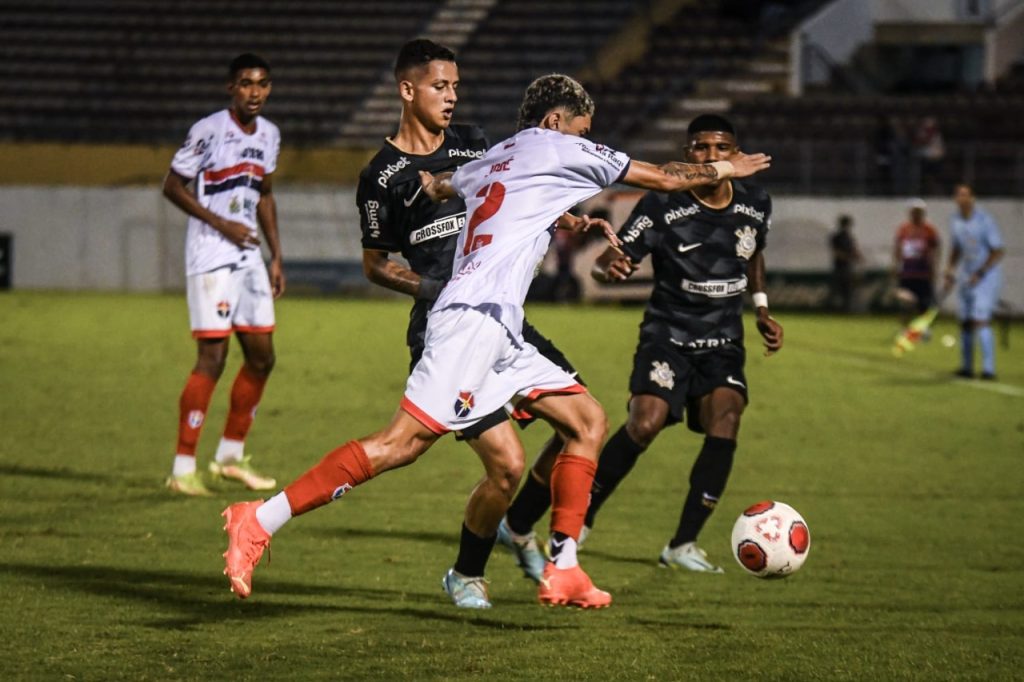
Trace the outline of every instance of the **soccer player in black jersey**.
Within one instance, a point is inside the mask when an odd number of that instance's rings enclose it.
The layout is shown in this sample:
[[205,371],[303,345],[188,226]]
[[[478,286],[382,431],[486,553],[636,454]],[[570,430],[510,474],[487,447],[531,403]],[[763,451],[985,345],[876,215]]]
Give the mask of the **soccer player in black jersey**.
[[[395,74],[403,107],[398,132],[389,139],[361,173],[356,197],[361,216],[364,273],[371,282],[415,297],[407,333],[413,368],[423,352],[428,312],[450,275],[459,231],[465,223],[465,206],[461,199],[435,204],[421,192],[420,170],[435,174],[451,170],[482,155],[490,145],[481,127],[451,123],[459,81],[454,52],[425,38],[407,42],[396,59]],[[519,484],[525,465],[525,453],[505,411],[499,410],[460,434],[479,456],[486,472],[468,500],[457,560],[442,584],[458,607],[487,608],[490,604],[483,572],[495,541],[497,528]],[[521,538],[520,563],[525,573],[536,581],[541,577],[545,561],[532,535]],[[526,322],[523,336],[542,353],[573,375],[575,371],[554,345]],[[541,459],[553,461],[563,444],[556,434],[545,447]],[[546,507],[550,502],[550,491],[546,484],[533,483],[539,491]],[[408,268],[388,258],[391,253],[400,252],[409,264]],[[566,215],[564,221],[590,220]]]
[[[722,495],[732,466],[741,416],[747,404],[741,294],[752,290],[759,331],[768,354],[778,351],[783,345],[783,328],[768,313],[763,252],[770,226],[771,202],[768,193],[744,180],[729,179],[713,184],[671,194],[646,193],[618,234],[623,243],[621,249],[609,248],[596,260],[593,276],[603,282],[627,280],[643,257],[652,257],[656,282],[640,328],[640,341],[634,357],[627,422],[609,439],[601,453],[580,543],[593,526],[597,512],[664,427],[686,420],[691,430],[705,435],[703,446],[690,472],[690,485],[676,533],[662,551],[659,562],[667,566],[717,574],[723,570],[709,562],[695,540]],[[739,149],[734,128],[728,120],[718,115],[702,115],[693,120],[688,129],[687,162],[700,164],[730,159]],[[546,510],[526,487],[515,499],[503,523],[520,533],[532,528]],[[545,462],[534,466],[534,476],[546,470]]]

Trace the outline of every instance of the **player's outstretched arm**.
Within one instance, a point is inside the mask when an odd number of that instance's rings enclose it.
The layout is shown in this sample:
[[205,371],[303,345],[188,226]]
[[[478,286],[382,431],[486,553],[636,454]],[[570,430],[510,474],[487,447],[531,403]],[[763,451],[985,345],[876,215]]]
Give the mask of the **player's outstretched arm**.
[[362,258],[364,275],[369,281],[380,286],[421,299],[431,301],[436,299],[444,285],[441,281],[422,277],[410,269],[390,260],[388,252],[374,249],[364,249]]
[[732,177],[747,177],[770,167],[771,157],[764,154],[746,154],[738,152],[728,161],[719,161],[707,164],[691,164],[679,162],[671,162],[659,165],[633,160],[625,176],[622,181],[626,184],[646,189],[665,192],[681,191],[700,186],[713,184]]
[[186,213],[201,220],[220,232],[230,241],[240,248],[256,248],[260,243],[258,236],[251,231],[249,227],[239,222],[228,220],[214,213],[199,203],[195,196],[187,187],[190,180],[170,169],[165,179],[163,189],[164,196]]
[[434,175],[426,171],[421,170],[419,173],[424,193],[435,203],[439,203],[458,196],[453,185],[450,181],[453,174],[452,172],[441,173]]

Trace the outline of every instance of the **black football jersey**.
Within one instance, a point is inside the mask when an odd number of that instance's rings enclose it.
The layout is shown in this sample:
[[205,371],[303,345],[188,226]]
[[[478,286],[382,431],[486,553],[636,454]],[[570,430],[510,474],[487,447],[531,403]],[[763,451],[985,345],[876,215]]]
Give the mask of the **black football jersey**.
[[648,193],[641,199],[618,234],[623,243],[622,249],[635,263],[650,255],[654,271],[654,288],[641,325],[641,340],[670,342],[690,351],[713,349],[728,343],[743,344],[742,294],[747,288],[748,261],[764,248],[770,227],[771,199],[764,189],[733,179],[733,200],[720,210],[702,204],[691,192]]
[[[356,200],[359,208],[363,248],[401,253],[413,271],[423,277],[446,282],[450,277],[458,234],[465,222],[465,203],[457,197],[442,203],[433,203],[422,191],[419,175],[420,170],[436,173],[454,170],[468,161],[482,157],[489,145],[484,132],[479,126],[451,125],[445,132],[444,142],[436,151],[428,155],[406,154],[387,141],[360,174]],[[407,340],[411,347],[422,345],[430,302],[417,300],[411,312]]]

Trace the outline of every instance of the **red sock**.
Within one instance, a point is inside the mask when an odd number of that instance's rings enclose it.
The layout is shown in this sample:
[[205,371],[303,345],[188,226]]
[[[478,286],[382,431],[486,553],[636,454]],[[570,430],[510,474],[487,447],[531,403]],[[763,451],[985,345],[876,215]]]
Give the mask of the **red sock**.
[[178,440],[176,453],[183,455],[194,455],[211,397],[216,385],[216,380],[210,376],[197,372],[191,372],[179,400],[179,421]]
[[317,464],[284,489],[292,511],[293,517],[324,505],[341,496],[349,490],[373,477],[374,473],[372,466],[361,444],[357,441],[351,441],[330,452]]
[[254,373],[247,365],[243,364],[233,384],[230,400],[230,409],[223,435],[225,439],[240,441],[244,441],[251,426],[268,377]]
[[562,452],[556,460],[551,475],[552,506],[550,531],[562,533],[574,539],[578,539],[582,528],[589,501],[591,487],[597,467],[597,463],[586,458]]

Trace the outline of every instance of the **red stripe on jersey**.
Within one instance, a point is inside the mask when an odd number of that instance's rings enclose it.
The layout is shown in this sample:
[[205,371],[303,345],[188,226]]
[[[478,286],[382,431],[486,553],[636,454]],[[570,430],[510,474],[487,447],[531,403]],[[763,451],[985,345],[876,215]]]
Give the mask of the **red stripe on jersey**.
[[205,171],[204,176],[206,182],[218,182],[232,176],[246,174],[250,174],[256,177],[263,178],[265,175],[265,169],[260,165],[248,162],[244,162],[234,166],[220,170],[212,171]]
[[438,435],[443,435],[449,431],[449,429],[431,417],[407,398],[403,396],[400,405],[402,409],[434,433]]

